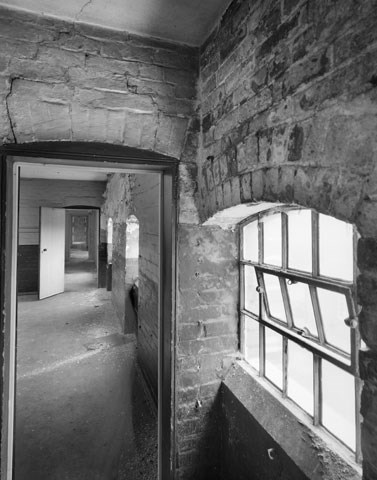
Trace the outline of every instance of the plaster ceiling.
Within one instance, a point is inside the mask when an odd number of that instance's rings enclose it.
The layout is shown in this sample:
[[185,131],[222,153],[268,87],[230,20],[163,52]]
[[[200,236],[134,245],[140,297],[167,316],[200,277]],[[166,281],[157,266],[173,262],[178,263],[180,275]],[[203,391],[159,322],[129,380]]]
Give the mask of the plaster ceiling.
[[118,30],[131,32],[139,35],[156,37],[174,42],[183,43],[194,46],[199,46],[204,42],[230,2],[230,0],[63,0],[1,0],[0,4],[13,8],[19,8],[36,13],[57,17],[71,21],[87,23]]

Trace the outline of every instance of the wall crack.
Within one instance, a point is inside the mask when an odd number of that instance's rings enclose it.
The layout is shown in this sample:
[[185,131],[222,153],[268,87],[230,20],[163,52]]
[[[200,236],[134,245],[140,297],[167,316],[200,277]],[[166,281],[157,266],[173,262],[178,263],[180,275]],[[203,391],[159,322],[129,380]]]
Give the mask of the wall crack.
[[84,3],[84,4],[81,8],[79,12],[77,13],[75,17],[75,21],[78,21],[79,20],[79,16],[82,15],[82,14],[86,7],[90,5],[91,3],[92,5],[93,0],[88,0],[88,1]]
[[9,98],[12,94],[14,81],[18,79],[17,77],[10,79],[10,86],[9,91],[5,98],[5,103],[11,131],[12,133],[13,139],[15,144],[17,144],[17,140],[15,132],[14,126],[11,115],[8,102]]

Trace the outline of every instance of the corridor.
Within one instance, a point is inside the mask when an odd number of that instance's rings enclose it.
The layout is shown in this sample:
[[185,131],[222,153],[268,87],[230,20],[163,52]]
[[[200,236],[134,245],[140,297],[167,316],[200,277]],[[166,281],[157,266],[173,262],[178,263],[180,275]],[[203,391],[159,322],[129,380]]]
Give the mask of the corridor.
[[136,341],[134,335],[123,335],[111,301],[110,291],[96,288],[96,277],[93,263],[82,258],[82,252],[77,251],[66,269],[64,293],[42,300],[33,295],[20,295],[18,305],[16,412],[14,480],[154,480],[157,476],[157,416],[147,394],[136,363]]

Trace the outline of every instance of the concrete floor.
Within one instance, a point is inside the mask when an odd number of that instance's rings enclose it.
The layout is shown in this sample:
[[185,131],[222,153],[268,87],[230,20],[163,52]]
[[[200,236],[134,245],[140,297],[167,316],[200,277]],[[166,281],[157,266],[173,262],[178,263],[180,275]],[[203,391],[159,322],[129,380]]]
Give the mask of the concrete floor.
[[26,295],[19,297],[18,314],[15,456],[14,479],[22,480],[155,480],[157,476],[157,417],[147,395],[136,364],[136,343],[134,335],[122,335],[110,298],[111,294],[103,289],[97,289],[93,264],[77,258],[67,267],[65,293],[39,301],[36,296]]

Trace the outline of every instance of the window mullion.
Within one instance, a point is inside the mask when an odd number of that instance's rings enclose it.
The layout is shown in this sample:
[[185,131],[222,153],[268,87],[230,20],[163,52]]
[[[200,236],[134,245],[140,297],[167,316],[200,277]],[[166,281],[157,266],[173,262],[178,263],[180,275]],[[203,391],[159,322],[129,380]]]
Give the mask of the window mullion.
[[318,277],[319,275],[319,257],[320,253],[319,250],[319,216],[317,212],[312,211],[312,270],[313,276]]
[[317,354],[313,354],[313,390],[314,396],[313,423],[318,426],[321,422],[322,414],[322,394],[321,387],[322,383],[321,378],[321,359]]
[[290,304],[288,292],[285,278],[279,276],[279,280],[282,294],[283,302],[286,314],[287,321],[289,328],[293,328],[293,319],[292,312]]
[[356,443],[355,456],[357,462],[361,462],[362,458],[361,447],[361,415],[360,411],[361,403],[361,395],[362,381],[357,375],[355,378],[355,413],[356,435]]
[[258,252],[258,260],[259,264],[263,264],[264,256],[264,226],[262,221],[258,220],[258,241],[259,245]]
[[282,267],[285,271],[288,267],[288,218],[287,214],[283,213],[281,214],[282,228]]
[[283,355],[283,363],[282,361],[283,367],[283,387],[282,394],[285,399],[287,397],[288,379],[288,364],[289,360],[288,355],[288,341],[287,337],[283,336],[282,335],[283,345],[282,353]]
[[266,376],[265,375],[265,329],[264,325],[260,323],[259,326],[259,375],[262,377]]
[[318,297],[316,288],[314,286],[310,285],[309,286],[309,287],[314,314],[317,328],[318,332],[318,337],[321,345],[325,345],[325,336],[323,324],[322,317],[319,305]]

